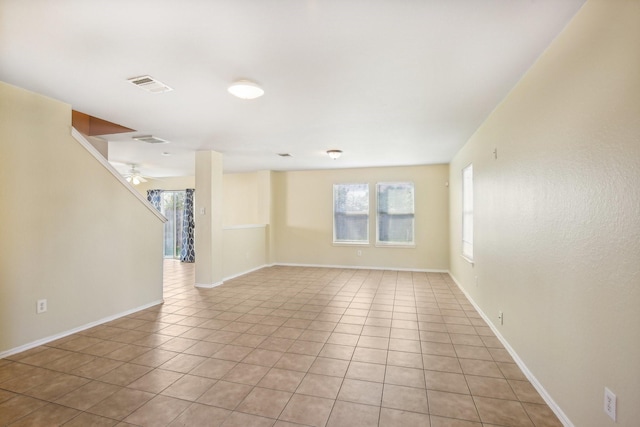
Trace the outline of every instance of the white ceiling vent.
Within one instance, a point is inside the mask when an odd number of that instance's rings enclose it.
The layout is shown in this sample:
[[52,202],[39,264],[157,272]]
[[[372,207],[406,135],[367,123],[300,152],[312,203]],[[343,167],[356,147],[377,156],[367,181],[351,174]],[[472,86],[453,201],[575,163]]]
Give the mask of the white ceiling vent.
[[146,136],[142,136],[132,137],[132,139],[143,142],[151,144],[162,144],[170,142],[150,135],[144,135]]
[[172,88],[159,81],[155,79],[150,76],[146,75],[127,79],[128,81],[137,86],[149,92],[154,93],[161,93],[170,91],[174,90]]

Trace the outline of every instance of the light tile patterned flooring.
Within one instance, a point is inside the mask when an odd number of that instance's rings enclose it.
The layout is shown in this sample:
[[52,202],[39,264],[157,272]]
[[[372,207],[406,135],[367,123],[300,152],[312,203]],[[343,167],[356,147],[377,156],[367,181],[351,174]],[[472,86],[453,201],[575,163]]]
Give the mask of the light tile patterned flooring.
[[207,290],[194,288],[194,265],[165,261],[165,303],[1,360],[0,365],[0,425],[23,426],[128,426],[349,426],[456,427],[489,426],[560,426],[560,423],[447,274],[321,268],[271,267],[231,280],[219,287]]

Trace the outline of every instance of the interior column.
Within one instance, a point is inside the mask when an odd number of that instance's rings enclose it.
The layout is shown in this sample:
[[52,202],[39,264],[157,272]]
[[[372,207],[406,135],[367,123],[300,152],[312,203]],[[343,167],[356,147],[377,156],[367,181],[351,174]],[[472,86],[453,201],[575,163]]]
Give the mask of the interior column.
[[210,151],[196,151],[195,172],[195,244],[196,254],[195,277],[195,286],[210,288],[222,284],[223,277],[223,265],[222,261],[223,249],[223,217],[222,213],[223,193],[223,157],[221,153]]

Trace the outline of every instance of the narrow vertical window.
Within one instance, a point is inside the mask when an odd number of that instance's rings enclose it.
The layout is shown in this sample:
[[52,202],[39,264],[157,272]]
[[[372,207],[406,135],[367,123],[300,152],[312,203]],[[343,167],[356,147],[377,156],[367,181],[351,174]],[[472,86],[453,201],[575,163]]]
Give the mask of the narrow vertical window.
[[366,184],[335,184],[333,188],[334,209],[333,243],[356,244],[369,244],[369,186]]
[[474,256],[473,245],[473,232],[474,230],[473,221],[473,166],[472,164],[462,169],[462,255],[469,260],[472,261]]
[[414,183],[377,183],[377,244],[401,245],[405,245],[409,246],[414,244]]

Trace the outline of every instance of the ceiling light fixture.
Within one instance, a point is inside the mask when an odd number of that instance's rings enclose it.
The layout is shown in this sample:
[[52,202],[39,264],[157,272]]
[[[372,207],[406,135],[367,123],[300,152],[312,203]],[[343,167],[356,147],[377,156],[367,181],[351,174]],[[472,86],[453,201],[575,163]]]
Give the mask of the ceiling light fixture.
[[331,158],[334,160],[338,159],[342,154],[342,152],[341,150],[333,149],[331,150],[329,150],[326,152],[329,156]]
[[234,83],[227,89],[231,94],[239,98],[248,100],[258,98],[264,94],[264,90],[260,86],[253,82],[246,80],[240,80]]
[[132,164],[130,165],[130,169],[126,174],[125,172],[124,176],[127,182],[131,183],[134,185],[138,185],[142,182],[147,182],[147,181],[136,168],[137,164]]

